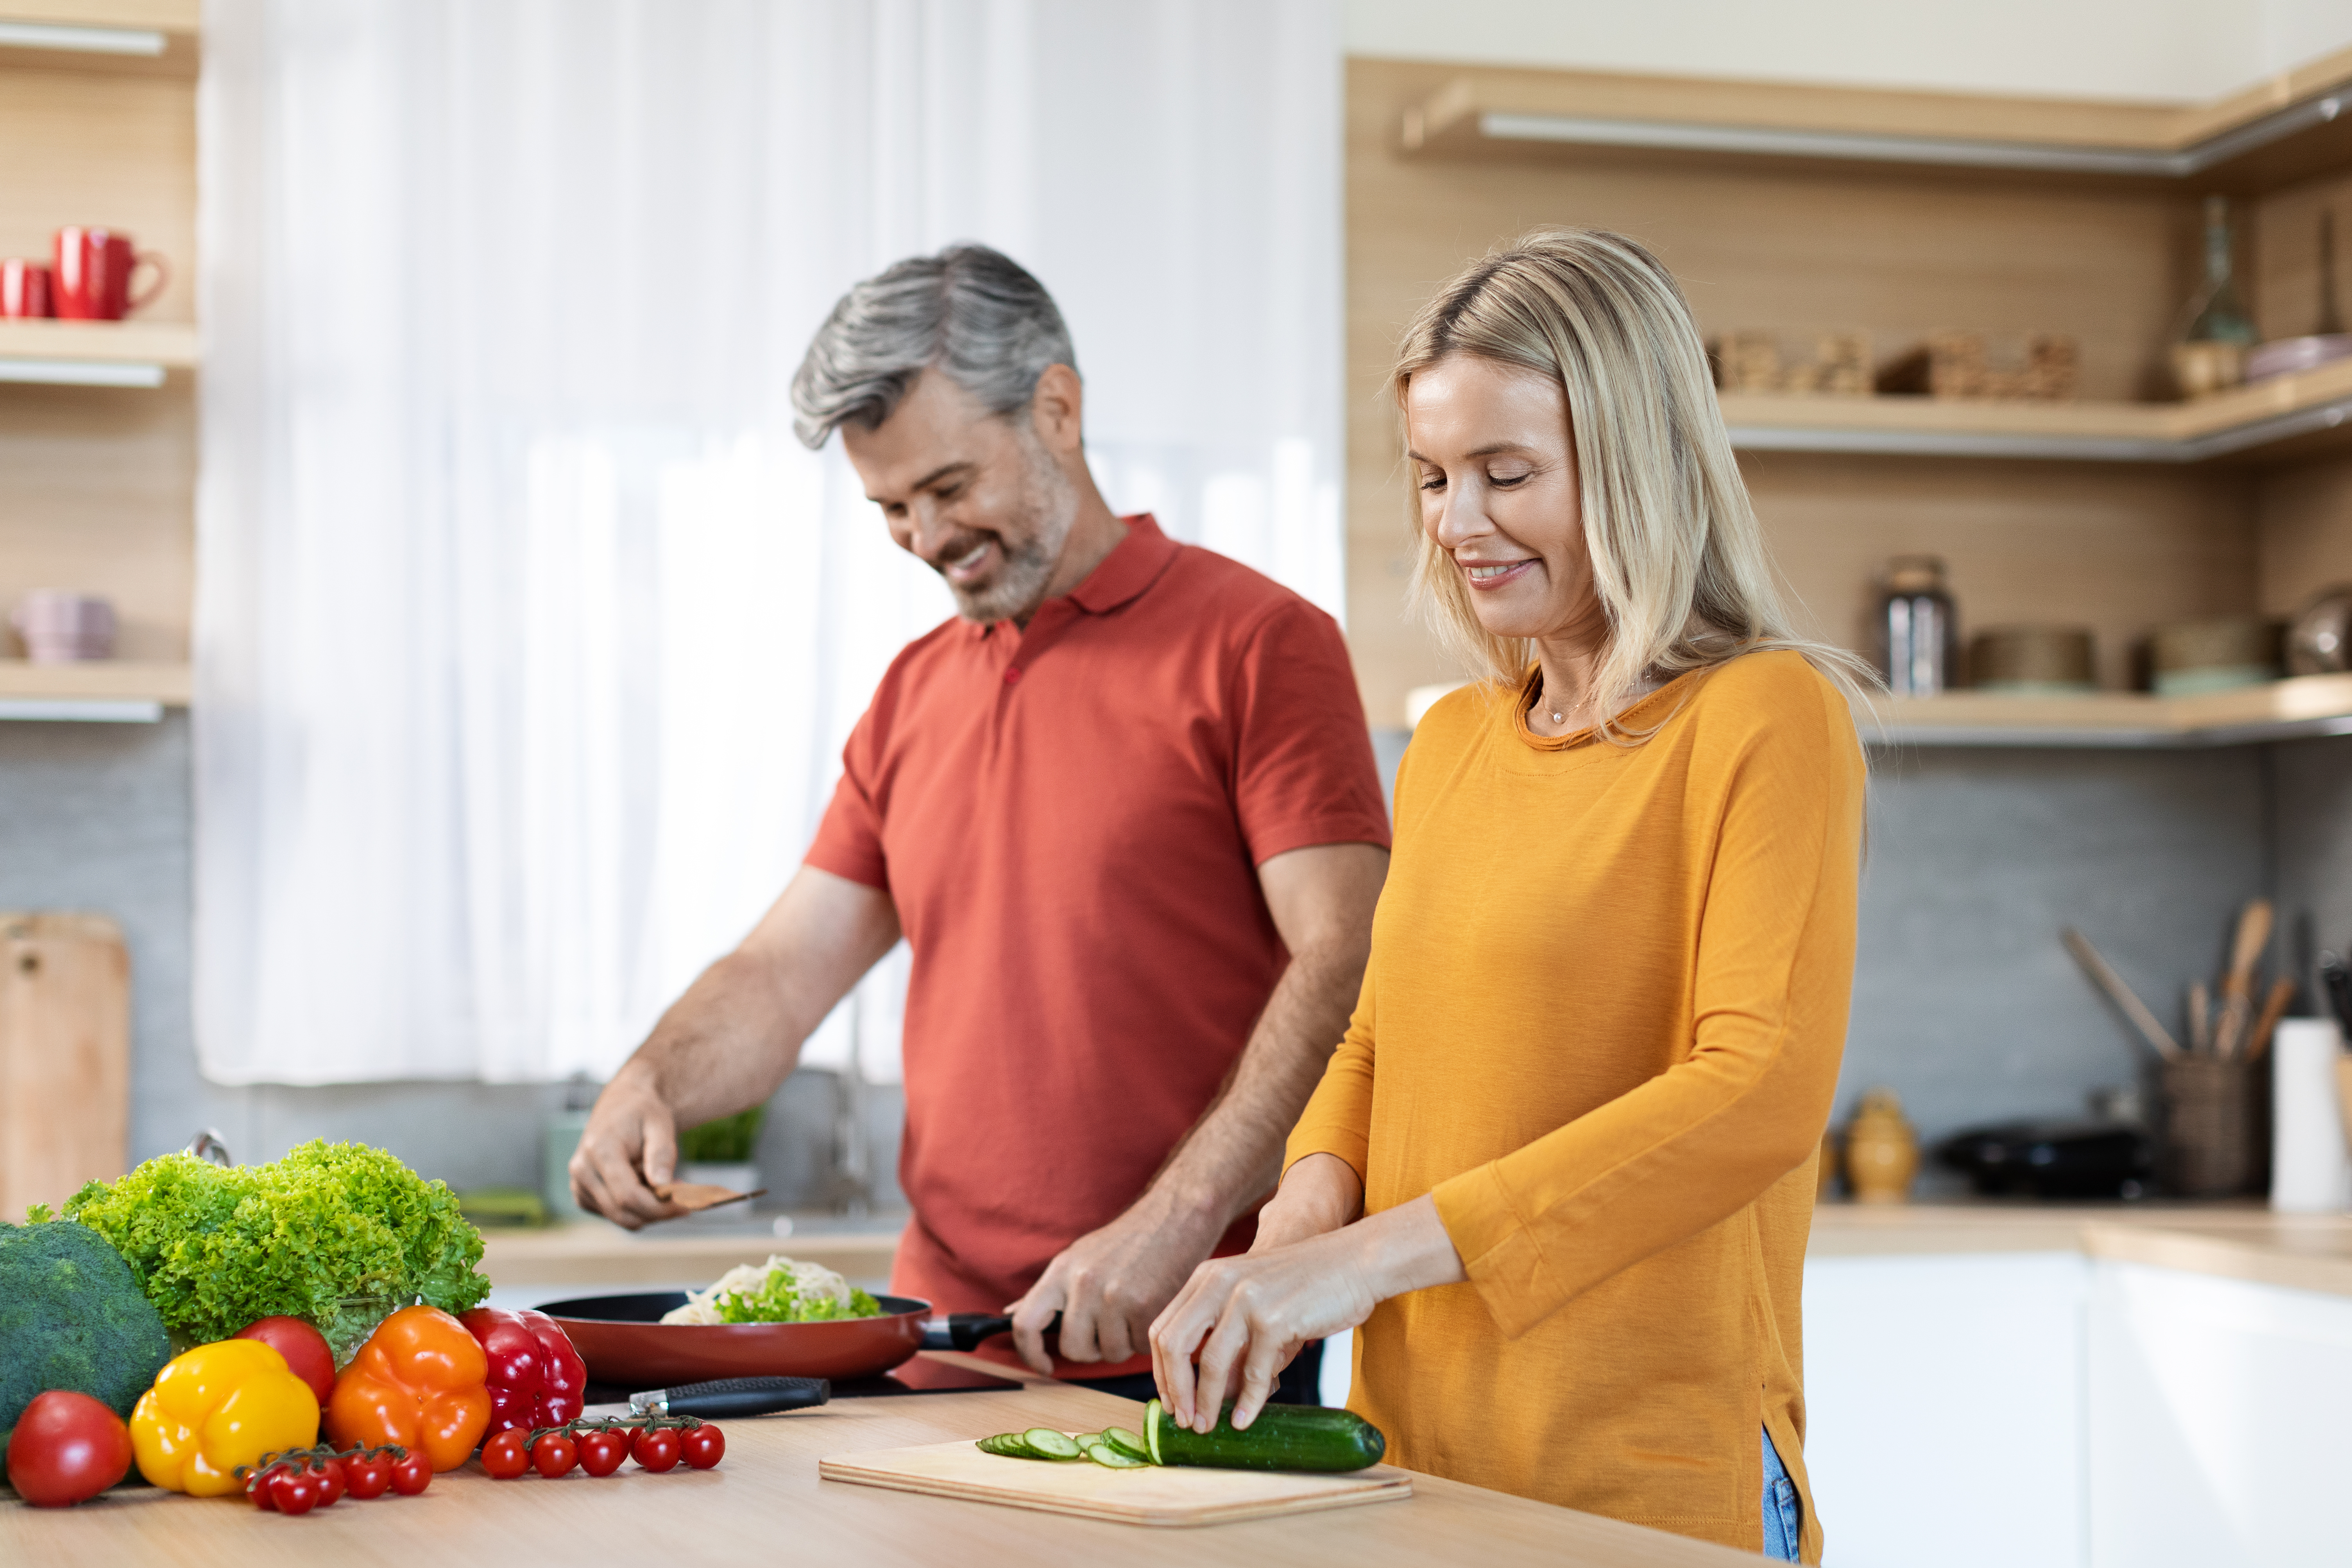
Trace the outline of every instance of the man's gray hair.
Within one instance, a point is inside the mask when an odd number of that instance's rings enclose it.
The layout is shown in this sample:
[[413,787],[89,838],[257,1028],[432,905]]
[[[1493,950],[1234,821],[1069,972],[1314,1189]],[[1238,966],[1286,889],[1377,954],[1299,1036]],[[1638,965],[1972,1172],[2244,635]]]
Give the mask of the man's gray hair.
[[821,447],[835,429],[848,422],[868,431],[888,418],[921,371],[935,366],[996,416],[1010,417],[1028,408],[1044,371],[1055,363],[1076,367],[1068,331],[1051,296],[1034,276],[1002,253],[984,246],[962,243],[929,257],[909,258],[856,285],[842,298],[814,337],[792,384],[796,433],[811,449]]

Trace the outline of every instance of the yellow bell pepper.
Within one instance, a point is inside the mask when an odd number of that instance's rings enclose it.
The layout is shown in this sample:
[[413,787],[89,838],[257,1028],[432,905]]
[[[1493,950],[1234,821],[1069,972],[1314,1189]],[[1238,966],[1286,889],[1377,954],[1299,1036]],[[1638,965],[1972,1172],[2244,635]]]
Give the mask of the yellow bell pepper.
[[198,1346],[169,1363],[134,1407],[130,1424],[135,1459],[143,1477],[159,1488],[202,1498],[242,1491],[236,1468],[254,1464],[264,1453],[311,1447],[316,1442],[320,1409],[315,1394],[276,1350],[257,1341],[231,1340]]

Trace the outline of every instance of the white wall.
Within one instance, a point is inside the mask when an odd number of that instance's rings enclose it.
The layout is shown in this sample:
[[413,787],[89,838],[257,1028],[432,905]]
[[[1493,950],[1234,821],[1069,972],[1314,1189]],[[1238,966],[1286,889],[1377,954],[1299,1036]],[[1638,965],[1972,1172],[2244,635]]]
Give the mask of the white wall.
[[1639,5],[1612,0],[1347,0],[1347,47],[1355,55],[1481,63],[2130,100],[2193,100],[2213,98],[2315,56],[2352,45],[2352,5],[2344,0],[1653,0]]

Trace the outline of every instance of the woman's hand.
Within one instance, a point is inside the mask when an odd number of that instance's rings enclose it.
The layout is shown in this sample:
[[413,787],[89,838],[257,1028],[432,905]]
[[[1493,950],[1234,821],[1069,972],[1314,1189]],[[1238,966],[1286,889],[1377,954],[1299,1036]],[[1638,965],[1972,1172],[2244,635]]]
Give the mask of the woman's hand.
[[1200,1433],[1214,1428],[1230,1383],[1234,1392],[1234,1427],[1245,1430],[1270,1396],[1277,1374],[1306,1342],[1361,1324],[1380,1301],[1406,1291],[1464,1279],[1467,1275],[1429,1196],[1363,1221],[1241,1258],[1210,1259],[1202,1265],[1150,1330],[1155,1378],[1171,1419]]

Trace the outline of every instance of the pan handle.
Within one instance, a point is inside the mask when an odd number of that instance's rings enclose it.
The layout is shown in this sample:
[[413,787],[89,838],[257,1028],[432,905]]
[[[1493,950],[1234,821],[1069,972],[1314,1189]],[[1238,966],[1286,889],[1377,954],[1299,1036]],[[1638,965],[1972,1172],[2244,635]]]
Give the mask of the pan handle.
[[[1009,1316],[974,1313],[955,1313],[927,1320],[922,1324],[924,1350],[972,1351],[987,1339],[1011,1332],[1013,1325]],[[1061,1322],[1058,1312],[1047,1326],[1047,1333],[1057,1332]]]

